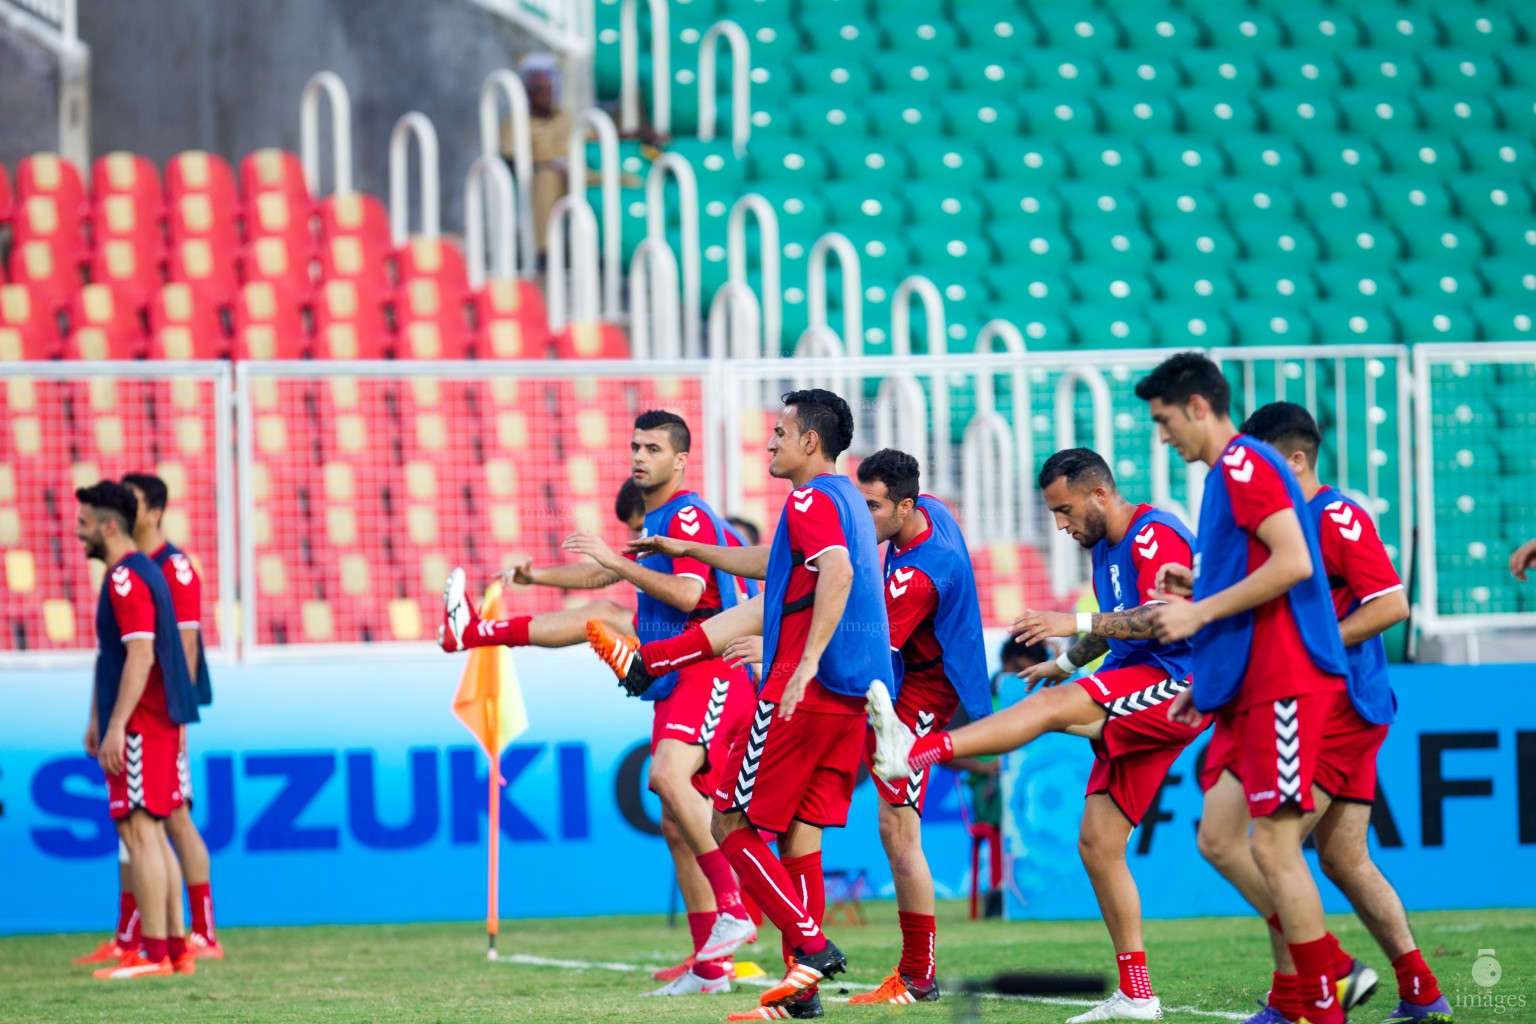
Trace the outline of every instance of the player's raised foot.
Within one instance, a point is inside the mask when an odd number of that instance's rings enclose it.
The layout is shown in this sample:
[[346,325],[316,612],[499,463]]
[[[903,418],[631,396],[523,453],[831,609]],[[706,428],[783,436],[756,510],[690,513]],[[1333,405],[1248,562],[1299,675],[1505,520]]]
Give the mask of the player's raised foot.
[[1358,959],[1353,959],[1349,974],[1339,978],[1336,983],[1339,1000],[1346,1014],[1367,1002],[1376,991],[1379,983],[1379,977],[1376,971]]
[[882,681],[875,680],[867,691],[866,709],[875,738],[874,772],[889,782],[909,777],[908,756],[916,738],[896,716],[889,692]]
[[1430,1004],[1421,1005],[1404,1000],[1399,1003],[1392,1013],[1382,1020],[1381,1024],[1453,1024],[1455,1019],[1450,1004],[1443,995]]
[[895,1004],[902,1005],[928,1001],[937,1001],[940,997],[939,989],[932,979],[925,982],[907,978],[894,969],[875,990],[854,995],[848,999],[850,1004]]
[[846,970],[846,958],[830,940],[820,952],[805,954],[797,954],[781,982],[765,991],[760,998],[760,1005],[764,1006],[793,997],[811,988],[825,978],[829,978]]
[[674,980],[689,972],[692,968],[696,959],[694,955],[689,955],[686,959],[672,966],[653,972],[652,979],[665,982]]
[[192,932],[187,935],[187,946],[189,955],[196,959],[214,959],[221,960],[225,957],[222,945],[215,940],[211,940],[200,933]]
[[730,956],[743,946],[757,942],[757,928],[749,918],[738,917],[725,913],[720,913],[716,917],[708,937],[696,955],[699,959],[710,960]]
[[825,1015],[817,992],[808,991],[794,997],[787,998],[768,1005],[761,1005],[751,1010],[729,1015],[726,1020],[732,1022],[748,1021],[820,1018]]
[[144,957],[141,951],[136,950],[123,958],[117,965],[98,969],[92,973],[95,978],[103,980],[129,980],[145,977],[170,975],[174,973],[173,961],[168,957],[158,962],[151,961]]
[[1089,1022],[1115,1020],[1161,1020],[1163,1016],[1160,999],[1155,996],[1145,999],[1133,999],[1118,989],[1105,1000],[1087,1012],[1067,1019],[1067,1024],[1085,1024]]
[[701,994],[706,995],[719,995],[731,993],[731,978],[729,972],[717,978],[709,979],[702,977],[690,969],[681,976],[676,978],[659,988],[643,994],[645,996],[677,996]]
[[178,957],[174,958],[172,962],[173,972],[177,974],[192,974],[196,973],[196,956],[189,951]]
[[73,959],[72,964],[78,966],[97,964],[118,964],[129,954],[130,950],[118,944],[114,938],[103,941],[89,954]]
[[1243,1022],[1243,1024],[1291,1024],[1288,1018],[1274,1007],[1261,1002],[1260,1011]]
[[463,650],[463,634],[474,616],[466,595],[466,577],[462,567],[455,567],[448,578],[444,591],[444,616],[438,632],[438,644],[445,652],[451,653]]
[[617,633],[600,620],[594,619],[586,623],[588,641],[591,648],[615,674],[621,686],[632,696],[639,696],[649,688],[654,679],[645,668],[643,661],[638,655],[639,641],[636,637]]

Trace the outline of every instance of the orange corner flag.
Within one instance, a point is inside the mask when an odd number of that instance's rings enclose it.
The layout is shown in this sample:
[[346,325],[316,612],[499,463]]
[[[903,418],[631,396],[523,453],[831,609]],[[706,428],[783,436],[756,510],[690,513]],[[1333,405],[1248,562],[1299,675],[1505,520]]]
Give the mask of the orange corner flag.
[[[460,683],[452,702],[452,712],[477,739],[492,760],[496,761],[506,745],[528,728],[528,719],[511,651],[503,646],[475,648],[469,652]],[[501,618],[501,584],[495,583],[487,590],[481,611],[482,620]]]

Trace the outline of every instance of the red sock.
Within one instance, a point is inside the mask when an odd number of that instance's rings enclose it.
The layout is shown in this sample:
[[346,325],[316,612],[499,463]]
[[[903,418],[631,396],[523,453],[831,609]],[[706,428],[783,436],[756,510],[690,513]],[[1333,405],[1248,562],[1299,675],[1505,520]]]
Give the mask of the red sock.
[[187,889],[192,917],[191,932],[200,935],[211,943],[216,941],[212,900],[211,895],[211,883],[188,884]]
[[1420,950],[1415,949],[1391,961],[1397,977],[1400,999],[1419,1005],[1428,1005],[1443,996],[1435,976],[1424,960]]
[[525,615],[503,620],[485,620],[473,621],[465,628],[463,636],[463,647],[467,649],[490,646],[503,646],[516,647],[529,645],[529,626],[532,616]]
[[1333,957],[1327,937],[1304,943],[1289,943],[1289,949],[1297,970],[1300,1007],[1303,1016],[1313,1024],[1344,1024],[1344,1014],[1336,992],[1335,978],[1332,967]]
[[1145,951],[1135,951],[1116,955],[1120,981],[1119,987],[1121,992],[1134,999],[1151,999],[1154,995],[1146,963]]
[[168,957],[168,940],[164,938],[155,938],[143,937],[142,942],[142,951],[144,958],[157,965]]
[[[818,926],[823,922],[825,908],[825,881],[820,850],[800,857],[784,859],[782,863],[790,879],[794,894]],[[784,941],[784,951],[786,958],[795,951]]]
[[119,916],[115,934],[115,940],[119,946],[129,949],[136,948],[141,941],[141,920],[135,897],[131,892],[120,893]]
[[170,957],[175,960],[185,955],[187,951],[187,946],[185,936],[172,936],[167,939],[167,952]]
[[1270,928],[1283,936],[1284,932],[1278,913],[1269,916],[1266,920]]
[[1329,931],[1324,937],[1324,941],[1328,942],[1331,955],[1332,973],[1336,979],[1347,977],[1353,969],[1354,959],[1351,954],[1344,950],[1336,937]]
[[696,961],[692,968],[693,972],[698,976],[707,980],[716,980],[725,976],[728,970],[728,965],[732,963],[729,957],[705,961]]
[[692,948],[695,955],[702,949],[712,929],[716,915],[714,912],[695,913],[691,912],[686,915],[693,944]]
[[719,913],[745,919],[748,915],[742,903],[740,888],[725,856],[718,848],[705,854],[696,856],[696,860],[714,893]]
[[931,981],[936,972],[935,944],[936,926],[935,916],[899,911],[898,916],[902,939],[902,949],[897,971],[904,977],[921,982]]
[[915,772],[926,769],[938,763],[949,761],[954,757],[953,742],[948,732],[942,732],[917,738],[908,756],[908,767]]
[[701,660],[708,660],[714,657],[713,647],[702,627],[695,625],[672,638],[643,644],[639,649],[639,654],[648,672],[654,676],[665,675],[688,663]]
[[1268,1004],[1288,1020],[1294,1021],[1302,1016],[1300,1006],[1298,979],[1295,974],[1283,974],[1276,971],[1272,977],[1272,985],[1269,996]]
[[755,926],[761,927],[764,917],[761,907],[751,897],[747,892],[741,890],[740,894],[745,911],[749,919],[753,922]]
[[742,887],[763,909],[766,916],[782,933],[797,938],[796,947],[807,953],[820,952],[825,946],[827,941],[816,921],[796,896],[797,890],[784,866],[773,855],[754,829],[742,828],[728,835],[720,847],[739,877]]

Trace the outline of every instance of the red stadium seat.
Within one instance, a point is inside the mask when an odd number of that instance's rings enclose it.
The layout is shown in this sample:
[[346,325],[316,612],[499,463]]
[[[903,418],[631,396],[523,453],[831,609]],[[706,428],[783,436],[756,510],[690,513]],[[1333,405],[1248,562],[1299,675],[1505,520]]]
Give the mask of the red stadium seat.
[[196,238],[207,240],[216,252],[233,252],[239,248],[240,240],[236,209],[232,206],[220,206],[213,196],[207,193],[188,193],[171,199],[167,209],[167,234],[172,245],[184,240]]
[[241,192],[248,198],[263,192],[278,191],[295,198],[306,198],[309,194],[299,157],[294,153],[275,148],[264,148],[248,154],[240,163],[240,180]]
[[228,250],[218,249],[209,237],[183,238],[173,243],[167,255],[168,279],[196,285],[221,305],[230,302],[240,287],[234,262],[228,255]]
[[10,259],[10,281],[30,286],[34,299],[43,304],[51,311],[61,311],[68,307],[73,296],[83,282],[77,265],[71,260],[59,254],[51,243],[41,239],[13,244]]
[[229,163],[221,156],[203,151],[192,150],[175,154],[166,163],[166,199],[173,200],[188,194],[205,194],[211,198],[215,208],[227,210],[233,216],[237,202],[234,178]]
[[270,190],[245,196],[244,218],[246,237],[251,241],[276,236],[287,241],[290,247],[308,254],[314,250],[314,235],[312,223],[313,208],[307,195],[292,195],[279,190]]
[[328,238],[321,242],[318,251],[320,280],[347,279],[357,281],[371,291],[382,294],[392,289],[392,283],[388,263],[389,249],[370,246],[361,236],[341,235]]
[[312,249],[301,239],[290,240],[280,236],[255,237],[243,248],[241,259],[245,280],[269,280],[297,290],[303,290],[312,286],[311,263]]
[[318,359],[378,359],[386,356],[391,345],[382,303],[377,297],[366,294],[357,282],[341,279],[324,282],[314,293],[311,302],[314,319],[315,340],[314,353]]
[[61,215],[72,215],[77,221],[87,213],[86,195],[79,170],[68,160],[54,153],[37,153],[24,158],[17,165],[15,179],[16,200],[21,201],[33,196],[44,195],[52,197],[58,201]]
[[141,203],[133,196],[124,194],[111,194],[97,199],[92,211],[90,222],[94,247],[99,251],[104,244],[114,239],[125,239],[145,253],[158,256],[163,254],[165,243],[162,214],[160,210]]
[[476,323],[475,347],[478,357],[488,359],[542,359],[548,357],[550,345],[547,317],[542,291],[531,281],[489,281],[484,288],[472,297]]
[[151,296],[148,308],[150,334],[149,355],[150,359],[219,359],[228,356],[229,343],[224,333],[216,304],[197,287],[183,282],[173,282],[165,285]]
[[92,193],[97,207],[109,196],[124,196],[133,201],[144,219],[157,218],[164,213],[164,194],[158,169],[145,157],[125,151],[115,151],[97,158],[92,167]]
[[144,353],[144,339],[135,302],[111,284],[93,283],[84,286],[76,295],[70,313],[71,330],[65,340],[64,355],[66,359],[91,360],[116,360],[140,358]]
[[411,239],[395,253],[400,285],[415,279],[427,278],[437,281],[445,294],[455,294],[461,298],[469,292],[466,267],[462,253],[455,245],[445,240],[417,237]]
[[13,207],[13,189],[10,174],[3,164],[0,164],[0,224],[9,221],[12,215]]
[[61,342],[58,322],[45,303],[35,298],[27,285],[23,284],[0,285],[0,361],[37,360],[56,358],[60,354]]
[[236,360],[255,359],[300,359],[308,349],[298,295],[273,282],[252,281],[239,290],[232,308],[234,332],[232,355]]
[[628,359],[630,355],[628,335],[616,325],[600,321],[572,322],[566,329],[554,337],[556,359]]
[[465,358],[470,335],[461,294],[443,287],[437,279],[421,277],[403,281],[395,302],[398,336],[396,351],[397,357],[414,359]]
[[79,209],[57,195],[41,194],[21,198],[14,211],[12,228],[14,242],[19,245],[34,242],[47,243],[63,261],[78,263],[83,260],[87,248]]
[[393,249],[387,210],[376,197],[363,192],[354,192],[344,195],[329,195],[317,205],[321,238],[359,237],[368,248],[386,252]]
[[162,270],[162,253],[157,246],[152,250],[128,238],[108,238],[100,242],[91,254],[90,273],[93,282],[113,284],[127,300],[141,307],[147,302],[151,294],[165,282]]

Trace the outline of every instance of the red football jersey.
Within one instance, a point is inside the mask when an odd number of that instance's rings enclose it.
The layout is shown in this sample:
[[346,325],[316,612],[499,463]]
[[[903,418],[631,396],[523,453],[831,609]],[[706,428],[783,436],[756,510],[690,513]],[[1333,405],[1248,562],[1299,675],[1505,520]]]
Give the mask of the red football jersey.
[[[177,553],[160,564],[170,590],[178,626],[182,629],[200,629],[201,593],[201,580],[190,558],[185,553]],[[150,557],[158,562],[163,547]]]
[[[148,585],[127,565],[119,565],[112,569],[108,587],[111,606],[124,643],[136,639],[155,640],[156,617],[153,596]],[[137,732],[142,715],[152,715],[158,719],[169,720],[168,706],[161,668],[157,660],[152,664],[144,692],[128,723],[128,731]]]
[[[667,536],[681,540],[717,545],[726,544],[727,536],[722,536],[710,519],[691,505],[680,509],[672,518],[668,528]],[[723,606],[713,569],[694,558],[675,558],[672,563],[673,576],[695,578],[704,584],[704,591],[692,615],[702,618],[705,613],[717,611]],[[682,491],[677,496],[684,496],[694,492]]]
[[1320,523],[1319,537],[1336,613],[1341,621],[1359,605],[1381,596],[1402,589],[1403,585],[1372,520],[1345,501],[1335,501],[1326,507]]
[[[943,663],[943,650],[935,631],[934,619],[939,606],[939,592],[930,577],[919,569],[910,566],[896,569],[886,578],[885,597],[891,636],[891,647],[903,656],[904,670],[898,698],[901,703],[933,711],[940,725],[949,720],[959,702],[958,695],[946,675]],[[909,551],[928,540],[932,534],[931,527],[922,532],[904,551]]]

